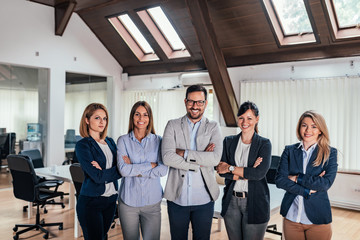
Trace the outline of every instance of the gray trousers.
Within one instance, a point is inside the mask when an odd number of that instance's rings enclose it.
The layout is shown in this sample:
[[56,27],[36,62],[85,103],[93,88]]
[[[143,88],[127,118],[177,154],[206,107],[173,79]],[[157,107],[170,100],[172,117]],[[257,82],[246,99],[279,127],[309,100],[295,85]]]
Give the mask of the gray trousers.
[[247,198],[239,198],[233,195],[229,205],[229,206],[225,215],[224,220],[228,236],[230,240],[263,240],[266,231],[267,223],[257,224],[248,224]]
[[161,219],[161,201],[155,204],[142,207],[132,207],[127,205],[119,198],[119,207],[118,209],[119,213],[119,217],[122,229],[123,237],[124,240],[140,240],[140,229],[143,240],[156,240],[160,239]]

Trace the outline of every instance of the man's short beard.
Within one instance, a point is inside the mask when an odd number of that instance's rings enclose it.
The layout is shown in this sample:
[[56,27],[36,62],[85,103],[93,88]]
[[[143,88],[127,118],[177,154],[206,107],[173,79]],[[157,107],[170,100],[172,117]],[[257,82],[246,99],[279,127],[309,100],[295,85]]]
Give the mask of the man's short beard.
[[187,115],[189,119],[191,119],[195,120],[200,119],[203,115],[203,113],[200,113],[199,116],[198,114],[196,118],[192,117],[191,113],[189,112],[187,112]]

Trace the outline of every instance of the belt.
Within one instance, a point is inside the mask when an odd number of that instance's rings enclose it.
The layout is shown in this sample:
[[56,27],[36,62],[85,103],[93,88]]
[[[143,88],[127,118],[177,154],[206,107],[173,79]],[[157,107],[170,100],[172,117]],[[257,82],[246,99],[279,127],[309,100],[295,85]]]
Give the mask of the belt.
[[248,197],[248,193],[246,192],[239,192],[233,191],[233,196],[235,196],[239,198],[247,198]]

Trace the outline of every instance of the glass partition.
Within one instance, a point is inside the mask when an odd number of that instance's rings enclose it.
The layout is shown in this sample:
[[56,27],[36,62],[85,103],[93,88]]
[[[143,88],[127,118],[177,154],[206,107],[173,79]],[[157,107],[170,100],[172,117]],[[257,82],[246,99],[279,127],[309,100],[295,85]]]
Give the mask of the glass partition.
[[[44,145],[46,137],[46,129],[47,125],[46,121],[47,117],[47,104],[48,80],[48,70],[46,69],[24,67],[7,64],[0,64],[0,140],[1,162],[1,177],[0,188],[5,187],[10,187],[11,183],[7,182],[8,176],[6,158],[8,154],[17,154],[25,149],[38,148],[43,155],[43,159],[45,154],[44,149]],[[30,127],[37,125],[36,129]],[[39,131],[37,133],[33,132],[35,130]]]
[[65,106],[64,132],[66,161],[65,159],[64,164],[68,164],[72,162],[74,157],[73,153],[76,142],[81,138],[79,131],[79,126],[83,111],[87,105],[94,102],[104,104],[107,108],[107,78],[105,77],[74,73],[66,73],[66,83]]

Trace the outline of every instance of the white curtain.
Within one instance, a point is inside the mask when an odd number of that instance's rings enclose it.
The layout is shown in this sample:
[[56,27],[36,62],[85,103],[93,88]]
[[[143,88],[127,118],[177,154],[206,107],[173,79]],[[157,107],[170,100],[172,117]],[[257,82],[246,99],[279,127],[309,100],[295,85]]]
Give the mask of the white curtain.
[[314,110],[323,115],[326,121],[329,131],[332,146],[337,148],[339,152],[338,158],[339,168],[355,170],[360,170],[360,163],[357,159],[360,153],[359,147],[360,143],[360,127],[359,123],[360,115],[360,77],[340,77],[336,78],[307,79],[297,80],[275,81],[253,82],[240,82],[240,97],[241,103],[248,100],[255,102],[259,108],[260,114],[259,131],[261,135],[270,139],[272,143],[272,155],[281,155],[285,145],[289,145],[298,141],[296,137],[296,125],[299,118],[302,113],[307,110]]
[[20,139],[26,139],[27,135],[27,123],[38,123],[38,90],[30,90],[8,89],[0,89],[0,101],[1,105],[0,110],[0,128],[4,127],[9,132],[16,132],[16,142]]
[[147,102],[150,104],[153,114],[154,124],[155,130],[158,135],[162,136],[166,125],[168,120],[178,118],[184,115],[186,111],[184,104],[186,89],[179,89],[175,90],[164,90],[142,91],[124,91],[122,97],[122,108],[121,112],[123,113],[121,119],[121,134],[126,134],[128,130],[129,116],[131,109],[135,102],[142,100]]

